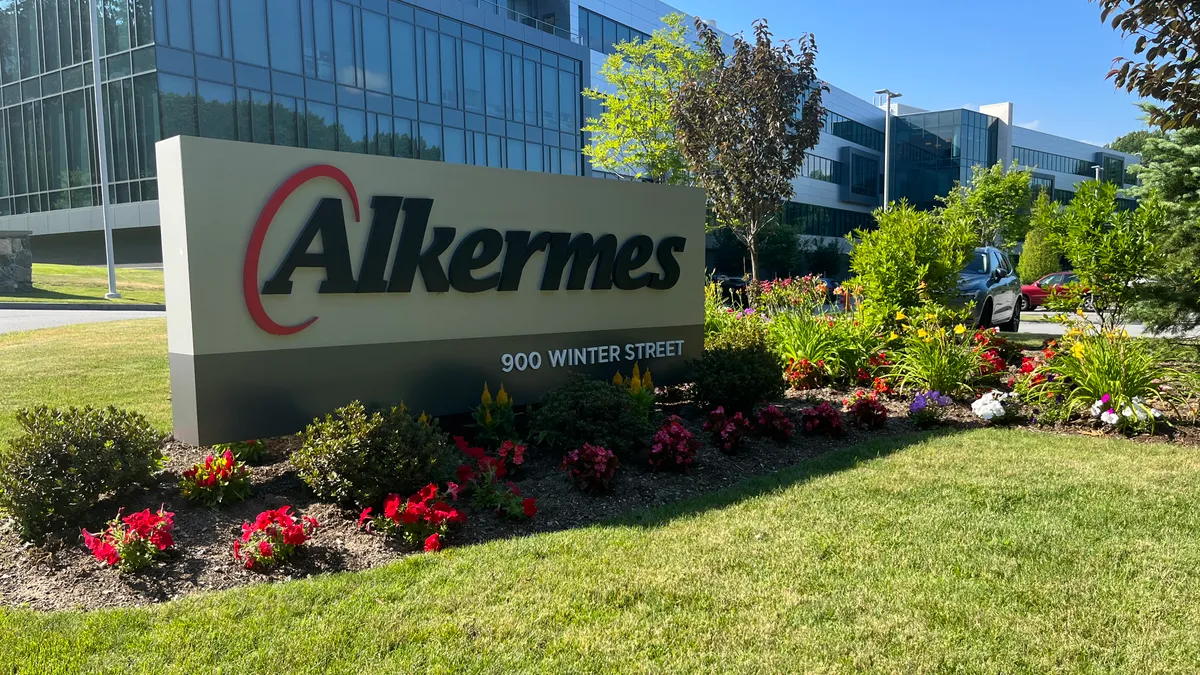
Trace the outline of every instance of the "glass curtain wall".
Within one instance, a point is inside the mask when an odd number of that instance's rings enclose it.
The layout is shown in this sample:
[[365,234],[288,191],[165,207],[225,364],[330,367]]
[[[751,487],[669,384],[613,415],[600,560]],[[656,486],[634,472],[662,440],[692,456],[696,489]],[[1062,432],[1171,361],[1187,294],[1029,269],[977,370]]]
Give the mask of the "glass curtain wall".
[[186,135],[581,175],[580,133],[581,62],[397,2],[370,0],[352,3],[335,0],[168,0],[159,22],[159,81],[163,136]]
[[[94,101],[88,0],[0,0],[0,216],[88,206],[99,203],[98,171],[95,159]],[[156,89],[152,0],[99,0],[103,90],[107,116],[112,199],[118,203],[156,198],[153,145],[159,138]]]
[[[390,0],[99,0],[103,89],[114,204],[156,199],[154,142],[178,134],[571,174],[582,174],[580,100],[581,62]],[[96,161],[88,0],[0,0],[0,216],[90,206],[100,202]]]
[[969,180],[973,166],[992,166],[998,159],[998,120],[974,111],[959,109],[899,116],[893,120],[893,154],[896,172],[896,193],[906,196],[917,208],[930,209],[938,205],[936,197],[948,194],[956,181],[965,182]]

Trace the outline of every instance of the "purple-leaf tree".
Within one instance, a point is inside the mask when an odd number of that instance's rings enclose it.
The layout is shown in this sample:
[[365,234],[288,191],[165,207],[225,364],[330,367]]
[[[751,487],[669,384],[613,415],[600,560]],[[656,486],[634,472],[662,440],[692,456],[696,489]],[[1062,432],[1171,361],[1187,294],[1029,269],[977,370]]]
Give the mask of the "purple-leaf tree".
[[759,245],[763,235],[776,225],[784,202],[794,195],[792,183],[808,151],[817,143],[825,114],[821,94],[828,89],[817,77],[815,65],[817,50],[814,36],[805,33],[794,45],[789,40],[775,44],[765,19],[755,22],[752,42],[739,35],[734,38],[732,54],[725,54],[720,36],[702,20],[696,19],[700,45],[709,54],[714,65],[683,84],[672,106],[681,152],[698,184],[705,188],[719,227],[728,227],[750,252],[752,278],[757,282]]

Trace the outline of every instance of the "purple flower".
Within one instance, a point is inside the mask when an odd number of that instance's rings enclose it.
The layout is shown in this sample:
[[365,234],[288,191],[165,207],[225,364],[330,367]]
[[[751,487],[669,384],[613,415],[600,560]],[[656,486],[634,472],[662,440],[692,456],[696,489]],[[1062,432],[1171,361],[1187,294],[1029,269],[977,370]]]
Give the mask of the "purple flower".
[[910,404],[910,412],[914,413],[925,409],[928,404],[924,396],[918,394],[914,400]]
[[1102,404],[1108,404],[1111,400],[1111,395],[1107,393],[1102,396],[1101,401]]

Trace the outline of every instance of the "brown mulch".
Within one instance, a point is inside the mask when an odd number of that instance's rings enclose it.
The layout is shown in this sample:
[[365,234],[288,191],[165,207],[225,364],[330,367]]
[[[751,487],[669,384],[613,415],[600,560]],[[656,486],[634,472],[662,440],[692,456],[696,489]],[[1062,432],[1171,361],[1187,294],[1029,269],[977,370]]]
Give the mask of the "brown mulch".
[[[301,578],[329,572],[366,570],[414,554],[416,548],[358,531],[357,513],[316,498],[299,479],[287,458],[295,438],[271,440],[272,462],[252,468],[253,492],[248,500],[216,510],[184,500],[176,487],[180,473],[205,457],[205,449],[172,442],[166,451],[171,460],[158,483],[121,501],[127,513],[163,505],[175,513],[175,550],[162,556],[151,568],[126,576],[95,561],[75,534],[40,546],[22,545],[11,522],[0,523],[0,604],[47,610],[148,605],[208,591]],[[579,492],[557,466],[559,458],[545,452],[531,452],[515,481],[523,495],[536,497],[539,511],[533,520],[512,521],[465,505],[469,523],[447,537],[451,546],[584,526],[649,507],[666,504],[726,488],[749,477],[771,473],[809,458],[869,440],[914,431],[907,419],[907,400],[886,400],[889,416],[885,430],[851,428],[840,438],[809,437],[799,433],[799,410],[824,399],[838,403],[854,390],[839,388],[790,393],[776,405],[797,423],[797,434],[786,446],[754,438],[738,456],[723,454],[708,444],[700,411],[687,404],[667,405],[667,413],[678,413],[698,439],[705,441],[690,474],[658,473],[631,464],[621,467],[611,494],[590,495]],[[314,539],[287,564],[266,574],[245,570],[232,558],[231,547],[243,521],[252,521],[259,512],[289,503],[296,512],[315,517],[322,525]],[[966,405],[951,407],[945,427],[965,429],[981,426]],[[1090,424],[1032,427],[1049,433],[1099,435]],[[1180,426],[1171,441],[1200,447],[1200,428]],[[96,510],[110,516],[118,506],[112,503]],[[101,528],[103,517],[89,524],[92,531]],[[1146,442],[1161,442],[1165,438],[1153,437]]]

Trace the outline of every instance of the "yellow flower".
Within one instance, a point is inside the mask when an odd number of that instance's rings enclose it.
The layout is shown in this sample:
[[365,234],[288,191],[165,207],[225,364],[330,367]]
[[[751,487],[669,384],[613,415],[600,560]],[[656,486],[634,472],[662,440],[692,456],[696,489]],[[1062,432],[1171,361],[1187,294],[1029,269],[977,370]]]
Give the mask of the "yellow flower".
[[902,311],[898,311],[895,316],[896,321],[902,321],[908,318],[906,316]]
[[642,382],[638,364],[636,362],[629,383],[630,391],[635,394],[640,392],[642,388]]
[[492,422],[492,418],[490,412],[490,406],[485,406],[483,411],[484,413],[484,418],[483,422],[484,426],[490,426]]
[[429,416],[423,411],[418,419],[420,423],[427,425],[429,424]]
[[493,401],[492,396],[488,387],[487,383],[485,381],[485,386],[481,397],[481,401],[484,406],[490,406]]
[[621,373],[619,371],[613,376],[612,382],[614,385],[621,386],[624,384],[624,379]]
[[642,387],[653,392],[654,386],[653,382],[651,378],[651,374],[648,368],[643,374],[642,381]]
[[936,319],[936,315],[932,313],[928,313],[924,316],[926,320],[931,320],[931,321]]
[[924,339],[925,344],[926,343],[931,343],[933,340],[933,338],[928,338],[928,337]]
[[898,339],[898,334],[894,331],[892,331],[889,336],[889,341]]
[[920,338],[924,338],[928,337],[928,332],[923,328],[922,328],[918,330],[918,335]]
[[1082,317],[1086,316],[1082,308],[1077,308],[1076,313],[1078,316]]
[[1072,354],[1078,359],[1082,360],[1086,351],[1082,343],[1076,342],[1072,349]]
[[509,396],[506,391],[502,382],[498,395],[497,393],[496,401],[497,405],[503,406],[509,403]]
[[964,334],[966,331],[965,325],[961,324],[956,325],[954,329],[955,334],[960,335]]

